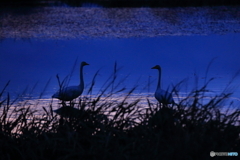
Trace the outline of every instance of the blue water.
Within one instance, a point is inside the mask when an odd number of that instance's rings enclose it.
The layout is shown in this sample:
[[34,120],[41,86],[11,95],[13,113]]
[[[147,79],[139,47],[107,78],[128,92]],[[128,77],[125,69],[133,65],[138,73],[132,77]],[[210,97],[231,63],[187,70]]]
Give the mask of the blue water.
[[[113,72],[114,68],[114,63],[117,62],[117,66],[121,68],[117,74],[118,80],[125,79],[120,83],[119,88],[123,87],[127,88],[126,92],[133,87],[139,85],[135,93],[152,93],[156,90],[157,76],[157,71],[150,68],[158,64],[162,67],[162,89],[170,88],[187,77],[187,79],[184,84],[179,90],[183,93],[190,91],[196,86],[196,79],[198,79],[198,86],[202,86],[204,82],[211,78],[216,78],[209,86],[210,90],[217,94],[222,92],[235,74],[240,70],[239,60],[240,58],[240,34],[229,34],[225,35],[189,36],[165,36],[154,38],[123,38],[119,39],[115,38],[107,38],[82,40],[73,39],[67,40],[32,39],[20,39],[22,40],[6,39],[0,43],[0,78],[1,76],[0,86],[2,89],[9,79],[11,84],[6,89],[11,95],[16,96],[24,92],[30,94],[36,98],[42,93],[44,98],[50,98],[52,94],[58,90],[58,83],[56,77],[57,73],[61,79],[70,74],[73,67],[74,69],[69,85],[74,85],[79,83],[79,65],[81,61],[85,61],[91,65],[84,67],[84,78],[86,86],[84,95],[88,89],[95,73],[100,69],[94,89],[94,94],[101,90],[103,84]],[[238,99],[240,96],[240,91],[238,87],[239,75],[233,81],[229,91],[234,92],[233,98]],[[49,79],[50,81],[45,91],[43,91]],[[207,74],[207,66],[212,62]],[[75,60],[78,64],[74,67]],[[37,84],[35,88],[31,89]]]

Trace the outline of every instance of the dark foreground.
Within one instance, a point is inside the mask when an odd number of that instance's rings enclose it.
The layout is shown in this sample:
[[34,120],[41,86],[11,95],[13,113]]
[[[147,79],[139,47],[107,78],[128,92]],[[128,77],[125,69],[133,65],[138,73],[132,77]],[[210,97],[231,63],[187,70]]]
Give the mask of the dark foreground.
[[[221,113],[220,109],[223,104],[232,107],[234,103],[224,104],[224,102],[231,94],[223,93],[213,97],[203,105],[203,99],[207,90],[207,84],[201,88],[194,90],[185,98],[181,99],[177,92],[178,84],[174,87],[173,91],[179,102],[174,105],[160,105],[152,104],[149,99],[147,104],[144,106],[138,104],[140,99],[135,100],[131,102],[126,102],[135,88],[129,91],[124,100],[118,101],[111,101],[111,96],[125,90],[122,89],[106,94],[107,90],[103,90],[99,96],[95,97],[83,97],[70,106],[63,104],[59,104],[60,109],[54,112],[52,103],[46,106],[41,106],[44,112],[39,115],[34,112],[34,108],[26,104],[19,107],[13,107],[14,100],[11,100],[9,95],[4,96],[2,91],[0,95],[1,100],[0,107],[1,111],[0,122],[0,151],[1,159],[7,160],[18,159],[31,159],[40,160],[67,159],[72,160],[77,159],[96,160],[142,160],[149,159],[153,160],[162,159],[181,159],[183,160],[210,159],[210,151],[221,152],[236,152],[240,151],[240,145],[239,132],[240,134],[239,117],[240,113],[239,109],[231,110]],[[105,88],[111,88],[110,84]],[[214,157],[217,159],[222,157]]]

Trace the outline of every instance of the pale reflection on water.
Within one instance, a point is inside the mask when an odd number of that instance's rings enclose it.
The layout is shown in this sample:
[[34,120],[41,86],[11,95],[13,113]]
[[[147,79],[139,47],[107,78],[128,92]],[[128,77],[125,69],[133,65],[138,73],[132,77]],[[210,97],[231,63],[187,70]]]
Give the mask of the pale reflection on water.
[[[145,93],[137,94],[133,94],[126,96],[126,94],[121,94],[109,96],[101,96],[97,103],[97,107],[101,106],[102,105],[106,105],[106,106],[110,104],[111,108],[118,106],[119,104],[123,104],[125,106],[134,102],[138,101],[135,106],[139,109],[146,109],[150,107],[149,105],[156,108],[159,105],[153,94]],[[28,99],[28,97],[23,98],[28,100],[17,101],[10,106],[9,113],[11,113],[14,109],[18,110],[22,108],[26,108],[30,107],[30,111],[31,111],[36,115],[42,115],[47,113],[43,110],[43,106],[49,113],[50,111],[50,105],[54,111],[62,107],[62,103],[60,100],[56,99],[49,98],[35,99]],[[223,100],[217,107],[221,108],[221,111],[224,113],[229,107],[234,110],[234,109],[239,108],[240,102],[240,98],[232,96],[228,98]],[[173,93],[173,97],[176,104],[178,104],[182,101],[187,99],[187,101],[181,104],[184,105],[191,104],[192,102],[196,97],[192,97],[186,92],[181,92],[177,95]],[[90,106],[92,101],[97,99],[97,95],[91,95],[93,96],[87,95],[89,96],[82,96],[74,100],[73,99],[74,107],[79,109],[79,102],[80,100],[85,101],[86,101],[87,105],[86,109]],[[198,97],[202,97],[200,100],[202,106],[205,104],[209,103],[216,95],[217,94],[211,93],[206,92],[202,95]],[[223,98],[223,95],[218,95],[219,99]],[[108,113],[107,109],[103,114],[107,114]],[[6,105],[6,102],[4,102],[3,105]],[[69,105],[69,102],[66,102],[67,105]],[[230,107],[231,102],[233,102],[231,106]],[[2,113],[3,110],[0,111]],[[15,117],[10,117],[13,118]]]

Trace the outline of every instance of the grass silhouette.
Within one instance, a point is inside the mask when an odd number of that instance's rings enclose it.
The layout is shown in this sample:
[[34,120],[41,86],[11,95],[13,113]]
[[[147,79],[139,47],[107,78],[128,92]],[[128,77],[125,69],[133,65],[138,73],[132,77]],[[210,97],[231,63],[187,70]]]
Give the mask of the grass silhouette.
[[[137,87],[128,90],[120,85],[121,80],[117,77],[119,70],[115,62],[114,70],[98,94],[92,96],[91,94],[95,85],[95,81],[99,71],[95,74],[87,92],[89,94],[77,99],[69,106],[64,106],[59,102],[59,109],[54,112],[54,103],[52,102],[42,107],[43,112],[39,115],[30,105],[25,104],[20,107],[14,107],[16,100],[11,100],[10,95],[6,93],[8,82],[3,88],[0,94],[0,149],[1,159],[42,159],[46,160],[61,159],[93,159],[107,160],[113,159],[118,160],[129,159],[133,160],[146,159],[210,159],[210,151],[223,152],[236,152],[240,150],[240,141],[239,137],[240,129],[240,109],[232,109],[233,103],[226,100],[231,96],[231,93],[221,93],[206,100],[206,93],[208,90],[208,86],[214,79],[210,79],[202,87],[192,90],[186,97],[182,98],[178,90],[184,82],[181,82],[173,87],[172,91],[178,103],[164,107],[159,104],[152,103],[149,98],[143,97],[130,101],[129,99]],[[114,95],[124,93],[125,96],[116,100]],[[222,105],[230,107],[224,112],[220,109]],[[143,99],[146,99],[147,103],[143,105],[138,103]]]

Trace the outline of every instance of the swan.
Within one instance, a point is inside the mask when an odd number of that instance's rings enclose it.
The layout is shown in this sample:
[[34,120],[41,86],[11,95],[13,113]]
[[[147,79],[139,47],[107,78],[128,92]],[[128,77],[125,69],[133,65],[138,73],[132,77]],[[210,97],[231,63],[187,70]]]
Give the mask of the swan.
[[80,96],[82,93],[84,89],[84,86],[83,73],[82,74],[83,68],[84,66],[89,65],[89,64],[83,61],[82,63],[81,61],[80,70],[80,84],[76,86],[71,86],[64,88],[60,89],[59,91],[54,94],[53,94],[52,98],[56,98],[63,101],[71,101],[76,98]]
[[166,104],[173,104],[174,102],[172,95],[171,93],[170,95],[170,93],[166,91],[161,89],[161,67],[158,65],[155,66],[150,69],[157,69],[159,73],[157,88],[155,92],[155,97],[158,101],[159,103]]

